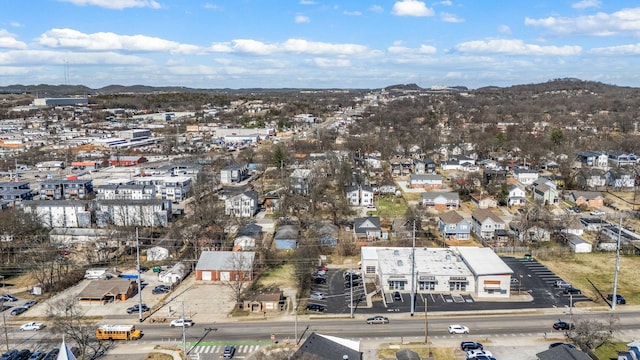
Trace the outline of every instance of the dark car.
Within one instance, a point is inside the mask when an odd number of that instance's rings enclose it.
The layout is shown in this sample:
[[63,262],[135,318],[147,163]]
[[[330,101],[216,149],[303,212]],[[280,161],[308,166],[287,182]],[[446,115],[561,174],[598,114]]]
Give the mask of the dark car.
[[24,303],[22,307],[29,308],[30,308],[37,304],[38,301],[36,300],[29,300]]
[[[626,304],[626,302],[625,298],[621,295],[620,294],[616,294],[616,304]],[[608,294],[607,296],[607,300],[610,301],[614,300],[613,299],[613,294]]]
[[142,305],[136,304],[135,305],[128,308],[127,311],[128,314],[131,314],[135,312],[139,312],[139,309],[142,308],[142,311],[145,312],[149,311],[151,309],[145,304],[140,304]]
[[170,291],[170,287],[166,285],[158,285],[152,290],[152,294],[162,294],[167,293]]
[[308,304],[306,308],[306,309],[311,311],[322,312],[325,310],[325,306],[320,304]]
[[463,341],[460,346],[461,350],[466,351],[464,352],[471,350],[483,350],[483,346],[481,343],[468,341]]
[[571,330],[575,329],[575,325],[573,323],[569,323],[564,321],[559,321],[553,324],[553,328],[556,330]]
[[559,346],[565,346],[569,348],[575,348],[575,346],[571,344],[567,343],[560,342],[556,342],[549,345],[549,349]]
[[396,290],[393,294],[393,297],[394,301],[402,301],[402,297],[400,293],[397,291]]
[[327,278],[322,276],[318,276],[313,278],[313,283],[316,284],[326,284],[327,282]]
[[47,353],[47,354],[43,360],[56,360],[59,353],[59,349],[55,348],[57,349],[53,349]]
[[4,353],[0,356],[0,360],[9,360],[13,358],[17,353],[18,355],[18,350],[13,349]]
[[10,359],[12,360],[28,360],[31,354],[31,351],[27,349],[22,349],[24,350],[21,350],[15,355]]
[[34,351],[30,356],[28,359],[29,360],[42,360],[46,355],[46,353],[42,351]]
[[576,295],[581,294],[581,290],[578,289],[573,287],[568,287],[563,290],[564,295],[565,294],[569,294]]
[[224,359],[232,359],[236,351],[236,348],[232,345],[228,345],[224,347],[223,356]]
[[344,285],[345,288],[351,288],[351,286],[355,286],[354,287],[362,285],[362,282],[359,278],[358,280],[354,280],[345,282]]
[[18,307],[14,309],[10,312],[10,315],[15,316],[19,315],[27,311],[28,309],[29,308],[22,307]]
[[0,301],[6,301],[13,302],[18,301],[18,298],[10,294],[3,294],[5,295],[0,295]]

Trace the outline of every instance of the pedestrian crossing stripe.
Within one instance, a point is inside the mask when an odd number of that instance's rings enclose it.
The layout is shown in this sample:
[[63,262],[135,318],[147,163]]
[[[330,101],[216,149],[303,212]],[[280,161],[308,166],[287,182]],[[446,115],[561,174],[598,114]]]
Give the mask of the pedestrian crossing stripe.
[[[193,349],[192,353],[214,353],[223,352],[225,346],[221,345],[207,345],[203,346],[197,346]],[[256,351],[261,348],[261,345],[237,345],[236,348],[236,353],[251,353]]]

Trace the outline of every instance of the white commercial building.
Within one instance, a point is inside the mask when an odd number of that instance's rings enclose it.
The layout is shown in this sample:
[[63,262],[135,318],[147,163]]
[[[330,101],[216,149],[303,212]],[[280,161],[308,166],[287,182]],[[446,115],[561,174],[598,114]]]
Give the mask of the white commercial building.
[[396,291],[408,293],[412,290],[411,280],[414,284],[413,289],[418,293],[468,294],[481,298],[508,298],[510,294],[510,287],[512,271],[490,248],[464,247],[440,248],[416,248],[412,257],[412,247],[361,247],[361,266],[365,279],[377,281],[383,294]]

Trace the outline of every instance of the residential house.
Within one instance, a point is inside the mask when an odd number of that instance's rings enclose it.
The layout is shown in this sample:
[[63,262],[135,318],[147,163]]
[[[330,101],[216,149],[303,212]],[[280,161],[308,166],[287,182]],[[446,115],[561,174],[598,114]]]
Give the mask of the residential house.
[[606,186],[606,182],[605,171],[601,169],[591,168],[582,169],[576,174],[574,179],[579,187],[583,189],[598,189]]
[[534,181],[538,179],[539,175],[539,171],[535,170],[520,168],[515,168],[517,169],[513,169],[513,174],[515,179],[519,182],[524,185],[531,185]]
[[498,202],[495,196],[483,193],[475,193],[470,195],[471,199],[471,200],[477,207],[481,209],[494,208],[498,206]]
[[569,198],[576,206],[586,206],[591,208],[604,206],[604,198],[600,192],[578,191],[570,191]]
[[305,196],[309,194],[311,187],[312,177],[313,173],[311,169],[295,169],[289,177],[292,191],[298,194]]
[[609,151],[607,154],[609,163],[613,166],[618,167],[628,166],[632,166],[637,165],[638,159],[636,155],[632,153],[628,153],[621,151]]
[[475,160],[471,158],[463,156],[458,156],[453,158],[452,158],[445,162],[441,163],[441,168],[444,170],[472,171],[478,171],[479,167],[476,164]]
[[468,220],[464,219],[457,211],[451,210],[439,216],[438,223],[438,229],[441,236],[447,240],[470,240],[471,225]]
[[590,356],[574,347],[564,346],[556,346],[549,349],[536,354],[538,360],[591,360]]
[[172,215],[172,205],[170,201],[162,200],[130,200],[126,202],[115,200],[105,200],[97,203],[96,216],[96,223],[98,227],[105,227],[109,225],[124,226],[147,226],[166,227],[171,219]]
[[402,174],[402,165],[400,160],[398,159],[394,159],[390,161],[390,168],[392,176],[401,176]]
[[582,236],[584,232],[584,226],[580,220],[580,219],[573,217],[571,217],[568,221],[564,223],[564,227],[561,230],[562,233],[571,234],[579,236]]
[[576,154],[576,159],[577,167],[594,167],[602,169],[608,169],[608,157],[605,153],[588,150],[586,151],[578,151]]
[[431,207],[440,210],[445,210],[458,209],[461,203],[458,192],[424,192],[421,196],[420,205],[427,207]]
[[533,196],[534,200],[542,203],[546,205],[555,205],[559,203],[558,190],[553,186],[547,183],[539,184],[533,188]]
[[409,180],[409,187],[414,188],[424,188],[425,190],[442,189],[443,187],[443,180],[441,176],[436,174],[411,174]]
[[514,184],[510,184],[508,187],[508,195],[507,202],[508,206],[523,206],[526,202],[526,194],[524,190],[520,185]]
[[30,188],[29,182],[22,181],[18,182],[8,181],[10,182],[0,182],[0,201],[7,204],[8,206],[17,203],[24,201],[29,201],[33,199],[33,193]]
[[617,168],[615,169],[611,169],[605,172],[606,185],[618,189],[632,189],[635,184],[635,180],[633,174],[628,170],[621,168]]
[[495,184],[500,184],[506,182],[508,174],[509,173],[505,170],[495,169],[490,169],[492,170],[487,170],[483,172],[483,183],[484,185]]
[[299,230],[297,226],[293,225],[280,225],[276,231],[274,238],[275,246],[276,250],[288,250],[297,248],[297,244],[299,239]]
[[487,209],[477,209],[472,212],[472,230],[475,235],[483,239],[494,239],[496,230],[506,230],[506,223],[498,216],[491,211]]
[[202,251],[195,268],[195,278],[199,281],[253,281],[253,269],[255,257],[255,252],[243,251],[238,252],[230,251]]
[[[135,177],[133,180],[136,185],[142,185],[146,187],[155,187],[156,198],[176,203],[186,199],[187,195],[191,189],[192,183],[192,178],[187,176],[142,176],[140,177]],[[151,190],[145,190],[146,193]]]
[[339,234],[339,228],[329,220],[323,220],[318,222],[317,222],[310,225],[309,229],[312,237],[318,240],[318,244],[321,246],[328,246],[333,247],[337,246],[338,242]]
[[515,239],[519,241],[527,243],[548,242],[550,239],[551,232],[547,230],[538,226],[527,226],[523,223],[519,221],[510,221],[509,227],[513,234]]
[[233,164],[225,167],[221,169],[220,176],[220,183],[225,184],[238,183],[243,181],[249,177],[249,172],[247,164]]
[[253,313],[257,313],[264,314],[268,313],[279,312],[283,310],[283,306],[281,306],[286,300],[281,290],[277,288],[250,294],[247,299],[243,299],[243,310]]
[[423,159],[415,159],[412,161],[414,161],[413,165],[414,171],[412,171],[416,174],[431,174],[436,172],[436,165],[434,160],[429,158],[425,158]]
[[380,217],[365,217],[363,218],[358,218],[354,219],[354,236],[359,239],[363,238],[369,240],[378,239],[382,237],[380,221]]
[[[414,222],[406,219],[407,218],[394,218],[391,224],[391,232],[393,237],[397,240],[409,240],[413,238],[414,232]],[[419,231],[420,224],[416,223],[416,231]]]
[[179,262],[167,270],[163,271],[158,274],[158,280],[163,283],[170,284],[176,284],[182,281],[189,273],[189,269],[186,264],[182,262]]
[[257,213],[258,209],[258,193],[252,190],[248,190],[241,193],[228,197],[225,201],[225,214],[237,217],[251,217]]
[[362,185],[355,185],[348,188],[346,192],[349,205],[356,206],[369,206],[374,205],[374,191],[372,186]]
[[260,246],[264,235],[262,226],[255,223],[249,223],[240,228],[234,239],[234,244],[233,251],[244,251],[253,250]]

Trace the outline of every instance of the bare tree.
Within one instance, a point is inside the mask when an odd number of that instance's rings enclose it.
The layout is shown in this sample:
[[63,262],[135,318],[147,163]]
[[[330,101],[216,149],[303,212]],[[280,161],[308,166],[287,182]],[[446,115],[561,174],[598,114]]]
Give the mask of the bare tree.
[[80,360],[91,359],[95,359],[102,355],[108,348],[108,343],[97,340],[95,334],[97,324],[85,317],[84,312],[73,297],[66,297],[48,303],[47,316],[55,333],[62,334],[69,340],[77,345],[80,353],[78,357]]
[[222,283],[230,289],[232,290],[232,298],[236,303],[237,308],[241,303],[241,297],[245,288],[253,279],[252,274],[253,268],[252,257],[248,256],[252,253],[246,252],[235,252],[227,259],[226,267],[230,272],[230,276],[228,280],[223,280]]
[[567,331],[565,336],[585,352],[594,350],[600,346],[611,341],[613,337],[613,333],[619,329],[619,317],[612,315],[603,320],[593,319],[581,319],[576,321],[574,330]]

